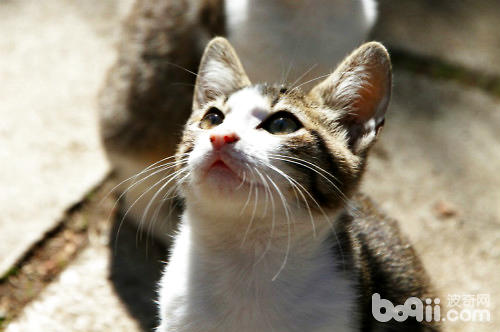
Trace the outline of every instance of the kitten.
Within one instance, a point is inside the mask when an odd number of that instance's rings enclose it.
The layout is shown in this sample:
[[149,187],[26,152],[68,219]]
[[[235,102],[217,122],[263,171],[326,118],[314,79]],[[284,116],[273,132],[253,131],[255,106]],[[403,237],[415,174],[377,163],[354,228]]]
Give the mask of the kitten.
[[[170,169],[162,169],[156,162],[172,155],[181,136],[181,130],[191,111],[192,87],[197,69],[204,47],[211,37],[217,35],[228,36],[241,52],[250,76],[257,81],[272,81],[280,79],[298,83],[328,73],[335,62],[340,61],[347,52],[364,40],[375,18],[374,4],[373,0],[192,0],[137,0],[130,15],[124,25],[123,36],[119,46],[118,59],[111,69],[100,95],[100,126],[105,149],[119,181],[125,181],[123,188],[125,192],[123,207],[132,221],[139,223],[142,229],[166,242],[169,229],[175,226],[182,203],[176,201],[163,204],[162,196],[172,187],[159,182]],[[162,195],[156,195],[159,188],[163,188]],[[155,165],[141,173],[147,166]]]
[[382,127],[391,92],[391,68],[389,56],[381,44],[374,42],[364,44],[347,57],[333,73],[307,93],[282,86],[252,85],[231,45],[222,37],[209,42],[202,59],[195,87],[192,113],[185,127],[182,141],[178,148],[176,164],[180,190],[185,200],[185,208],[169,261],[160,285],[160,331],[192,332],[199,331],[288,331],[410,331],[439,330],[435,325],[410,320],[400,323],[377,323],[371,315],[371,297],[374,292],[400,305],[409,297],[430,297],[432,293],[428,278],[413,250],[394,222],[380,213],[367,198],[356,192],[364,170],[367,154]]

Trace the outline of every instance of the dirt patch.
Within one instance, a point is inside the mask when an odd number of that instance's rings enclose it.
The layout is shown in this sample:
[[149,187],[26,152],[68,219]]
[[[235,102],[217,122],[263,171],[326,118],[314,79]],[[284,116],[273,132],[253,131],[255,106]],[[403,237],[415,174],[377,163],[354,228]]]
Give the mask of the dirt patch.
[[56,278],[66,267],[87,245],[92,238],[109,231],[109,222],[114,214],[115,197],[107,195],[112,190],[113,181],[107,180],[87,196],[85,200],[68,211],[65,218],[55,229],[50,232],[25,255],[22,260],[11,269],[7,275],[0,279],[0,331],[4,330],[9,322],[16,318],[27,304],[36,298],[44,288]]

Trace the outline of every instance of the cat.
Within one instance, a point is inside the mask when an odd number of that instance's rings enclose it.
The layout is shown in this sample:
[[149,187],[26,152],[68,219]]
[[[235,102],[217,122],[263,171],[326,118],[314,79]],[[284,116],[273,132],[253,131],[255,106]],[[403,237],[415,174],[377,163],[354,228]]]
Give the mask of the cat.
[[157,195],[163,174],[171,170],[158,168],[156,162],[173,155],[181,134],[181,130],[191,111],[192,90],[198,65],[205,45],[212,36],[227,36],[240,52],[251,78],[260,82],[280,80],[298,84],[303,81],[305,89],[310,86],[309,80],[330,72],[332,65],[339,61],[352,49],[365,39],[376,17],[375,0],[199,0],[137,0],[124,26],[116,62],[110,70],[99,97],[101,135],[108,158],[122,187],[123,195],[123,214],[130,220],[139,224],[140,228],[166,243],[170,241],[169,230],[175,227],[183,203],[178,200],[169,200],[165,203],[162,195]]
[[409,319],[403,322],[378,323],[372,316],[371,296],[375,293],[400,305],[409,297],[433,298],[433,291],[428,277],[410,244],[400,232],[396,222],[381,214],[368,198],[356,191],[363,174],[368,152],[382,127],[391,92],[391,66],[388,52],[379,42],[365,43],[354,51],[326,78],[306,93],[295,87],[251,83],[230,43],[220,36],[209,43],[202,58],[194,90],[193,107],[176,154],[176,170],[171,176],[185,201],[185,207],[169,260],[160,284],[159,299],[160,332],[261,331],[439,331],[438,325]]

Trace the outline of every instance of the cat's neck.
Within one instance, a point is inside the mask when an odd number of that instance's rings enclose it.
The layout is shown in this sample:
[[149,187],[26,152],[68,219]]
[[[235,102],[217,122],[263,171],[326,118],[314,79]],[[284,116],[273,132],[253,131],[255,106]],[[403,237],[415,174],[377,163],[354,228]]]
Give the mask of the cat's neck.
[[310,69],[309,73],[304,76],[301,81],[329,73],[336,62],[340,60],[353,48],[365,39],[372,22],[367,19],[364,4],[370,1],[336,0],[316,0],[300,1],[278,0],[274,1],[262,0],[226,0],[226,12],[228,36],[246,66],[250,79],[256,82],[271,82],[280,79],[289,83],[293,82]]
[[254,212],[240,214],[238,209],[233,209],[237,212],[230,214],[226,214],[216,209],[205,209],[198,206],[192,207],[188,202],[184,215],[183,220],[191,229],[192,240],[205,251],[218,252],[235,252],[249,260],[260,260],[264,256],[271,260],[282,260],[285,254],[309,259],[325,241],[327,237],[331,235],[338,212],[328,216],[317,216],[312,218],[306,210],[297,210],[293,212],[276,211],[264,213],[258,210]]

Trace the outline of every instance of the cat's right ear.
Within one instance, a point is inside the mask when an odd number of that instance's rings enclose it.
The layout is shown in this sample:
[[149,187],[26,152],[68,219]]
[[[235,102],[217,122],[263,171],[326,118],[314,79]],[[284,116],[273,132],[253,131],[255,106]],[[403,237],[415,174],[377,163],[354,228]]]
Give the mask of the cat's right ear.
[[389,103],[391,92],[391,82],[392,78],[390,57],[384,46],[377,42],[369,42],[361,46],[349,55],[330,76],[311,90],[310,95],[328,108],[336,111],[335,115],[341,117],[336,120],[347,130],[349,144],[355,153],[360,153],[370,147],[384,123],[384,116]]
[[202,108],[205,104],[221,96],[227,96],[233,92],[251,84],[249,79],[245,72],[237,55],[230,43],[225,38],[217,37],[210,41],[205,50],[199,68],[198,75],[196,81],[193,104],[194,109]]

